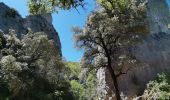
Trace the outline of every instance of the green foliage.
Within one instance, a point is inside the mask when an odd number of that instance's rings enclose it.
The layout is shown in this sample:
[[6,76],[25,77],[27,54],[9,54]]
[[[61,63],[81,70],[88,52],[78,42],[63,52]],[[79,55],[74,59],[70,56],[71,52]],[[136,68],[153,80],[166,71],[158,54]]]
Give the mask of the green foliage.
[[[31,100],[49,100],[62,99],[67,95],[65,94],[69,94],[69,88],[70,86],[63,74],[64,74],[65,66],[61,59],[59,54],[53,41],[48,39],[46,34],[42,32],[33,33],[31,31],[20,39],[16,37],[15,31],[11,30],[10,29],[10,33],[1,37],[1,39],[5,39],[6,40],[1,43],[5,44],[1,50],[0,71],[0,90],[0,97],[11,100],[24,100],[22,99]],[[70,98],[72,98],[71,96],[70,94]]]
[[60,9],[68,9],[75,8],[79,6],[83,6],[84,5],[83,0],[29,0],[28,3],[29,9],[29,13],[33,15],[48,13],[50,13],[57,12],[59,8]]
[[71,73],[70,77],[74,77],[74,76],[78,78],[78,77],[80,74],[82,69],[81,68],[79,63],[73,62],[66,62],[66,66],[68,66],[69,67],[70,75]]
[[98,4],[105,8],[106,9],[111,10],[115,9],[113,10],[118,9],[122,11],[128,8],[130,5],[132,1],[133,0],[97,0]]
[[49,13],[54,12],[54,8],[53,7],[48,0],[29,0],[28,4],[29,8],[29,13],[33,15],[41,14],[45,13]]
[[[130,48],[138,43],[142,42],[143,37],[148,33],[149,33],[147,19],[146,21],[146,16],[145,3],[141,3],[137,4],[136,2],[121,0],[108,0],[108,2],[106,2],[106,6],[105,9],[102,9],[98,11],[92,13],[88,18],[85,27],[82,29],[78,27],[74,27],[73,29],[75,41],[78,48],[81,48],[85,50],[83,57],[81,61],[82,66],[88,68],[93,69],[97,69],[101,67],[106,67],[109,71],[112,77],[112,79],[114,83],[115,91],[117,99],[120,100],[120,96],[118,84],[117,79],[120,75],[125,74],[136,64],[136,60],[133,54],[130,49]],[[115,4],[112,2],[115,1]]]
[[77,100],[85,100],[85,95],[84,97],[85,93],[84,94],[85,90],[82,84],[81,84],[75,80],[71,80],[70,85],[71,83],[71,91],[72,91],[74,96],[76,99]]
[[0,63],[0,76],[0,97],[11,100],[14,99],[20,100],[24,99],[39,100],[66,100],[71,99],[84,100],[88,100],[89,97],[94,99],[94,95],[92,96],[93,91],[95,91],[95,74],[90,74],[85,78],[83,84],[79,78],[81,75],[82,69],[79,63],[71,62],[66,63],[66,67],[60,58],[58,51],[56,51],[54,43],[52,40],[48,40],[46,33],[40,32],[34,33],[31,31],[20,39],[16,37],[15,31],[11,30],[8,35],[4,35],[2,38],[6,40],[1,42],[6,45],[1,49],[2,57]]
[[70,90],[71,91],[73,95],[76,100],[92,100],[96,98],[96,75],[95,71],[90,72],[88,71],[83,71],[86,69],[81,68],[79,63],[73,62],[66,62],[67,68],[68,66],[67,73],[68,71],[67,76],[68,76],[71,87]]
[[89,73],[86,79],[84,80],[86,80],[84,86],[85,84],[85,91],[87,100],[96,100],[97,98],[97,93],[96,95],[97,89],[96,91],[97,85],[96,86],[97,82],[96,72],[94,70],[90,72],[87,73]]
[[147,88],[145,90],[143,95],[139,97],[136,98],[136,100],[140,99],[141,100],[153,100],[151,99],[156,100],[168,100],[170,97],[170,83],[168,83],[168,77],[164,74],[158,74],[158,76],[156,80],[155,81],[151,81],[147,84]]
[[141,42],[144,36],[146,36],[149,31],[148,30],[148,25],[146,19],[146,15],[145,4],[141,3],[137,5],[137,4],[133,2],[129,2],[131,6],[126,9],[125,11],[119,10],[118,12],[114,8],[110,13],[106,10],[97,11],[92,13],[87,20],[86,24],[83,30],[78,27],[74,27],[73,29],[76,46],[79,48],[83,48],[85,51],[84,55],[82,59],[82,65],[95,68],[101,67],[105,67],[109,64],[107,64],[108,58],[106,58],[110,56],[112,63],[114,63],[114,68],[116,73],[126,73],[126,71],[122,72],[122,69],[130,69],[128,68],[122,68],[126,66],[123,65],[135,64],[136,60],[130,52],[129,48]]
[[3,72],[7,71],[9,73],[10,72],[14,73],[12,72],[16,73],[14,72],[20,72],[22,69],[19,62],[16,62],[16,58],[11,55],[6,56],[2,57],[1,62],[0,60],[2,71],[5,71]]

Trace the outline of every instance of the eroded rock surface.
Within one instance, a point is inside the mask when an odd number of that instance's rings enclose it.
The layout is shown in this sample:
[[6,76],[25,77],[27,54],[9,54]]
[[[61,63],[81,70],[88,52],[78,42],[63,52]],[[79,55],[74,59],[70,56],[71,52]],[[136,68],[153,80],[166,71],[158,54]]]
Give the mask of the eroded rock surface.
[[[139,44],[135,50],[134,51],[135,56],[139,59],[142,64],[139,65],[132,70],[128,72],[129,73],[118,78],[120,91],[125,95],[129,97],[131,97],[137,95],[141,95],[146,87],[146,85],[150,80],[154,80],[158,72],[159,73],[167,71],[170,71],[170,60],[169,62],[170,56],[170,29],[168,29],[168,25],[170,22],[170,17],[169,8],[167,3],[166,0],[148,0],[147,9],[149,26],[150,32],[149,36],[145,39],[143,43]],[[97,74],[97,75],[99,79],[98,83],[99,99],[103,100],[103,98],[107,100],[114,100],[112,90],[114,90],[114,87],[109,72],[105,69],[100,69]],[[105,90],[106,91],[108,92],[106,94]]]

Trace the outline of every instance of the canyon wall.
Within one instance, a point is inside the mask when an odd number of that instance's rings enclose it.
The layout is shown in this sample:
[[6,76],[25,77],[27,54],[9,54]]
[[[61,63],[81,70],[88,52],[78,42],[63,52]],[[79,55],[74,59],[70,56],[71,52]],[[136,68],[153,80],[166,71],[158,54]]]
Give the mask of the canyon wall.
[[[120,76],[118,79],[119,86],[121,93],[125,95],[125,96],[132,97],[136,95],[141,95],[146,87],[146,85],[150,80],[154,80],[158,72],[159,73],[170,71],[170,29],[168,29],[168,25],[170,22],[170,14],[168,5],[166,1],[167,0],[148,0],[147,7],[147,14],[150,32],[148,36],[144,40],[144,41],[137,46],[133,51],[133,52],[136,57],[140,62],[140,63],[131,70],[125,75]],[[112,92],[114,88],[110,74],[105,68],[100,68],[97,73],[98,81],[98,86],[97,90],[98,92],[99,100],[114,100],[114,96]]]

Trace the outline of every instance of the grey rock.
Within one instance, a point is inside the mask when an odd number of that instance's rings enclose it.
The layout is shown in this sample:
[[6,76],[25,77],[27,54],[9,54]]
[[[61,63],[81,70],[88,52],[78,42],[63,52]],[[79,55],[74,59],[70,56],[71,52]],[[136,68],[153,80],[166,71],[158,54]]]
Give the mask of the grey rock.
[[[129,97],[137,95],[141,95],[146,87],[146,85],[149,81],[154,80],[157,74],[160,73],[170,71],[170,60],[169,62],[170,56],[170,29],[168,29],[168,25],[170,22],[170,14],[168,5],[166,1],[167,0],[148,0],[147,9],[148,18],[150,33],[147,38],[134,49],[133,52],[136,57],[141,63],[135,67],[125,75],[122,76],[118,78],[118,82],[120,90],[123,94]],[[108,69],[101,69],[97,72],[98,80],[99,80],[98,87],[98,93],[99,99],[104,100],[110,100],[114,99],[113,94],[114,87],[110,74],[107,70]],[[104,92],[107,91],[107,93]]]
[[55,41],[57,50],[57,52],[58,50],[61,56],[61,45],[60,40],[58,34],[52,24],[53,23],[48,23],[50,22],[49,19],[45,19],[44,15],[29,15],[31,16],[27,16],[24,20],[24,27],[29,28],[34,32],[45,32],[48,36],[49,39],[53,39]]
[[62,55],[61,50],[61,45],[60,40],[58,34],[52,24],[52,18],[51,14],[34,15],[27,16],[26,18],[22,18],[17,11],[9,7],[3,3],[0,3],[0,28],[4,33],[8,33],[9,31],[9,29],[14,29],[17,34],[18,37],[20,37],[28,32],[28,28],[29,28],[34,32],[45,32],[47,35],[49,39],[53,39],[54,40],[56,45],[56,50],[60,53],[58,54]]

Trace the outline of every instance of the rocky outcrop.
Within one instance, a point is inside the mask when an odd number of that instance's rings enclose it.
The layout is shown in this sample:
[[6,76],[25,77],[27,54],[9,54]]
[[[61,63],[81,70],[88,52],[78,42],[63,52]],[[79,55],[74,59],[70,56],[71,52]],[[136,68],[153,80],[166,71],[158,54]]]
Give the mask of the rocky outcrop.
[[[125,95],[129,97],[131,97],[137,95],[141,95],[146,87],[146,85],[150,80],[154,80],[157,74],[163,72],[170,71],[170,60],[169,62],[170,56],[170,29],[168,29],[168,25],[170,22],[170,17],[169,8],[167,4],[166,0],[148,0],[147,8],[148,18],[150,33],[148,37],[140,44],[135,48],[134,53],[136,57],[141,63],[135,67],[125,75],[122,76],[118,78],[120,91]],[[97,75],[99,79],[98,87],[99,99],[103,100],[103,98],[107,100],[114,100],[112,90],[114,90],[114,87],[109,72],[105,69],[100,69],[97,74]]]
[[[46,15],[33,15],[27,16],[24,20],[23,26],[26,28],[30,28],[33,32],[38,32],[42,31],[40,32],[45,32],[48,36],[49,39],[53,39],[55,42],[57,48],[57,52],[58,50],[61,56],[61,45],[60,40],[58,34],[52,24],[52,22],[51,17],[49,20],[49,18],[51,15],[49,14]],[[48,17],[45,16],[50,16]]]
[[170,22],[170,15],[169,8],[167,2],[167,0],[148,0],[147,7],[148,19],[150,26],[149,24],[150,28],[149,26],[150,32],[150,34],[156,34],[160,32],[170,33],[170,30],[168,29],[168,25]]
[[58,34],[52,24],[52,18],[51,14],[36,15],[32,15],[25,17],[27,18],[22,18],[16,10],[11,8],[7,6],[3,3],[0,3],[0,29],[5,32],[3,33],[8,33],[9,29],[11,29],[15,30],[19,38],[20,36],[21,38],[22,34],[26,34],[28,32],[28,28],[29,28],[34,32],[45,32],[47,34],[49,39],[53,39],[55,42],[57,50],[61,56],[61,45],[60,40]]

